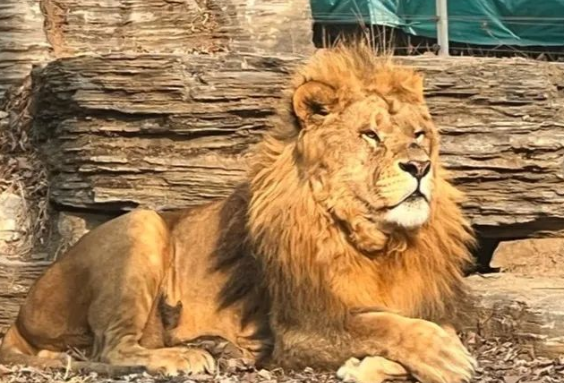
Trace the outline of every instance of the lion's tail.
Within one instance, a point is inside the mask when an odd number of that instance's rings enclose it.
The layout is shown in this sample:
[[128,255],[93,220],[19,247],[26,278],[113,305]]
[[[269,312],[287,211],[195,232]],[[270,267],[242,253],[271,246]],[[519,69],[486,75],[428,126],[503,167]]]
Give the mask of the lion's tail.
[[[25,339],[18,330],[15,324],[7,332],[0,345],[0,363],[6,365],[23,365],[41,369],[56,369],[74,372],[94,372],[100,375],[111,377],[122,376],[146,371],[144,367],[140,366],[118,366],[105,363],[101,363],[85,361],[75,361],[69,355],[61,353],[47,353],[41,352],[38,354],[36,349],[30,344]],[[48,357],[42,356],[47,354],[58,355],[53,357]]]

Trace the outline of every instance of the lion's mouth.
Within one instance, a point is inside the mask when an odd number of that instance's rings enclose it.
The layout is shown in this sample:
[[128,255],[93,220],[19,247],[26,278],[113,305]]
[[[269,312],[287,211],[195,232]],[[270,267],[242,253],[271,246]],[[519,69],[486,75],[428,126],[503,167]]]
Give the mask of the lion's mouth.
[[423,194],[419,188],[416,189],[416,190],[403,199],[397,203],[391,206],[388,206],[387,209],[390,210],[395,208],[402,204],[412,202],[416,202],[421,200],[422,199],[426,201],[428,203],[429,201],[427,197]]
[[397,207],[405,203],[412,203],[417,202],[423,200],[429,204],[429,198],[418,188],[410,194],[403,198],[402,200],[395,204],[390,206],[386,206],[376,207],[365,198],[358,194],[356,196],[360,202],[362,202],[367,209],[371,212],[376,213],[380,213],[383,211],[387,211],[392,210]]

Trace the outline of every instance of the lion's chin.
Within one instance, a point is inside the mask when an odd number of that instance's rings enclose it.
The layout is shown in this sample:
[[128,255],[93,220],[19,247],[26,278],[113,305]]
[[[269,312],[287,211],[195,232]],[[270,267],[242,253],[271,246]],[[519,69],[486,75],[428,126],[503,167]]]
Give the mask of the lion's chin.
[[395,207],[386,211],[383,218],[384,222],[390,225],[402,227],[408,229],[415,229],[421,226],[427,222],[430,216],[430,208],[429,204],[425,198],[421,197],[411,200],[412,199],[407,200]]

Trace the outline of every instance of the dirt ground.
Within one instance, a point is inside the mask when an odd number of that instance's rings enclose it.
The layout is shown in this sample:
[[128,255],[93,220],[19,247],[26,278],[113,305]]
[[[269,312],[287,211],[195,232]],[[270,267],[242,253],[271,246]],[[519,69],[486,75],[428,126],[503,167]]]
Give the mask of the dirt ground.
[[[232,363],[228,360],[222,360],[220,371],[216,376],[205,375],[197,376],[183,376],[172,378],[152,376],[145,374],[128,375],[117,379],[104,378],[95,374],[85,375],[78,375],[62,371],[44,371],[31,368],[0,366],[0,382],[13,383],[51,383],[60,382],[83,383],[179,383],[198,382],[239,383],[253,382],[266,383],[282,382],[287,383],[328,383],[339,382],[334,373],[318,372],[308,368],[302,371],[284,371],[280,369],[270,370],[257,370],[250,368],[241,368],[238,363]],[[564,382],[564,356],[558,359],[548,359],[535,356],[531,346],[500,339],[483,339],[475,334],[465,334],[464,340],[468,347],[478,359],[479,365],[476,376],[473,382],[496,383],[527,383],[532,382],[549,383]]]

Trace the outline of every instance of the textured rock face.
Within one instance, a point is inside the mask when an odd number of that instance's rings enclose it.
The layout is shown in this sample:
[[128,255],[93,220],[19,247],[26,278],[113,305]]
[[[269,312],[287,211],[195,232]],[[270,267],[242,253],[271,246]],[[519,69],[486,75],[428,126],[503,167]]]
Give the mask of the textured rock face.
[[19,196],[8,192],[4,192],[0,194],[0,255],[10,255],[17,254],[18,248],[22,246],[22,241],[29,228],[29,223],[26,217],[26,207],[25,200]]
[[0,73],[0,101],[9,86],[18,85],[29,73],[33,64],[46,62],[54,58],[91,53],[99,54],[120,52],[139,53],[167,53],[184,54],[194,52],[203,53],[230,50],[276,54],[299,53],[307,54],[312,51],[310,10],[308,0],[144,0],[3,0],[0,4]]
[[564,238],[539,238],[537,239],[525,239],[512,241],[502,242],[494,253],[491,263],[491,267],[500,268],[506,272],[533,277],[564,277],[564,244]]
[[[227,195],[244,177],[249,150],[272,124],[270,120],[288,82],[291,69],[303,61],[299,58],[228,54],[211,56],[118,55],[65,59],[51,64],[36,77],[38,113],[35,120],[36,130],[44,135],[43,148],[48,155],[52,171],[51,196],[60,206],[92,209],[127,209],[138,205],[157,208],[175,208],[194,205]],[[427,102],[442,133],[442,158],[451,171],[454,182],[467,192],[465,211],[486,237],[505,239],[559,233],[564,227],[564,194],[562,190],[564,147],[564,95],[560,89],[564,81],[564,66],[556,64],[544,64],[531,61],[465,58],[456,60],[419,57],[404,60],[407,64],[417,66],[426,75]]]
[[[22,159],[29,164],[38,161],[28,144],[33,134],[29,128],[33,113],[30,107],[34,100],[30,74],[35,64],[38,72],[49,61],[83,55],[118,54],[142,55],[156,53],[165,55],[210,54],[231,50],[276,54],[293,53],[310,53],[313,48],[308,0],[283,1],[279,0],[231,0],[227,1],[205,0],[5,0],[0,3],[0,128],[0,193],[6,190],[19,178],[13,163]],[[42,191],[34,194],[47,193],[47,181],[21,180],[21,189],[37,190],[42,187]],[[142,76],[152,76],[151,71],[145,73],[141,67]],[[27,204],[33,210],[37,200]],[[227,184],[222,195],[229,189]],[[154,81],[147,77],[148,84]],[[131,120],[132,127],[137,124]],[[203,181],[193,180],[196,184]],[[34,212],[43,216],[43,212]]]
[[311,16],[310,4],[309,0],[231,0],[236,12],[236,19],[241,31],[232,42],[231,46],[234,51],[275,54],[309,54],[313,52]]
[[48,26],[45,31],[55,55],[59,57],[84,53],[137,52],[187,53],[196,50],[214,50],[225,46],[231,29],[236,32],[236,25],[230,21],[230,10],[223,7],[215,0],[206,1],[190,0],[174,1],[152,0],[42,0],[42,5]]
[[473,331],[478,330],[484,337],[504,337],[531,344],[538,355],[545,355],[551,357],[561,356],[564,352],[564,277],[544,277],[532,275],[517,275],[508,273],[488,277],[474,276],[468,278],[467,282],[473,290],[476,301],[473,307],[469,308],[470,317],[465,327]]
[[50,46],[45,35],[43,28],[44,19],[40,7],[40,0],[3,0],[0,4],[0,74],[0,104],[5,92],[10,86],[17,85],[28,75],[34,63],[47,61],[50,57]]

